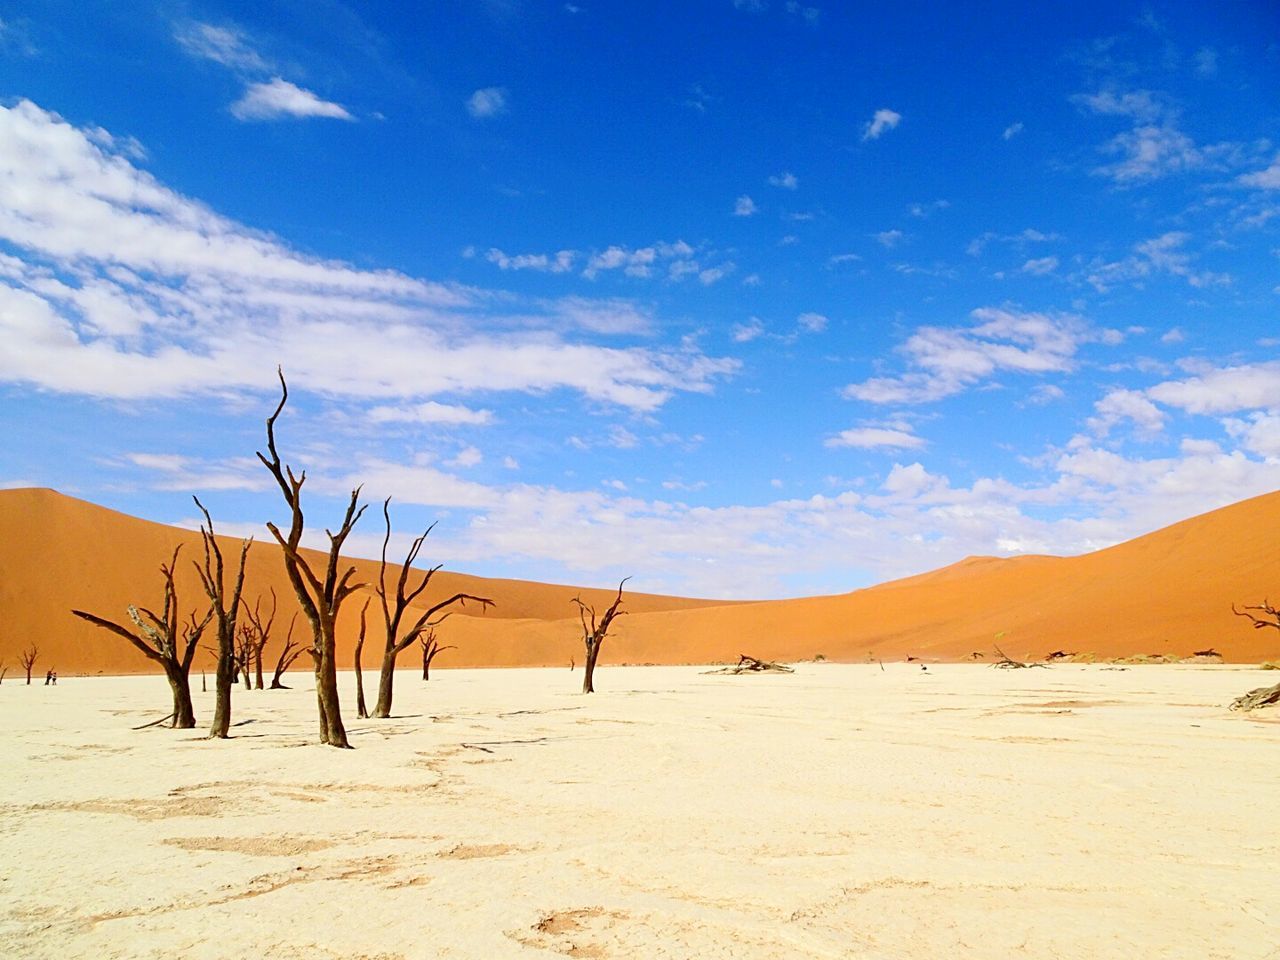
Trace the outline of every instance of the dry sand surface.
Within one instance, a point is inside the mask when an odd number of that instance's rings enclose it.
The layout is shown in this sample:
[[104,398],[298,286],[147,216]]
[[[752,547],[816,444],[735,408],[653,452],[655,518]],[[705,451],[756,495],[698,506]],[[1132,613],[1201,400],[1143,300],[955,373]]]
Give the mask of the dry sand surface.
[[[801,664],[794,675],[711,676],[691,667],[600,668],[595,697],[575,694],[581,675],[562,670],[445,671],[425,685],[408,671],[399,677],[395,720],[348,721],[355,751],[316,747],[312,691],[236,692],[234,740],[210,743],[195,731],[131,728],[163,714],[169,695],[162,677],[65,679],[57,687],[0,685],[0,956],[28,958],[540,958],[1232,958],[1280,958],[1280,836],[1275,819],[1280,730],[1276,713],[1230,714],[1224,704],[1275,675],[1237,667],[1059,665],[1049,669],[1001,671],[979,666]],[[207,723],[212,703],[196,681],[198,719]]]

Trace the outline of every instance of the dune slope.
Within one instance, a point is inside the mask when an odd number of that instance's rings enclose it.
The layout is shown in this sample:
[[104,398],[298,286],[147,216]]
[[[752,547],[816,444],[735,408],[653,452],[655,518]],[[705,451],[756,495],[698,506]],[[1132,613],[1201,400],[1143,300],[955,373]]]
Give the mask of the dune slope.
[[[1111,657],[1150,653],[1181,657],[1212,646],[1229,661],[1249,662],[1280,657],[1280,631],[1257,630],[1231,613],[1231,603],[1255,603],[1280,593],[1280,555],[1272,535],[1280,521],[1280,492],[1244,501],[1095,553],[1074,557],[971,558],[943,569],[838,596],[746,603],[683,599],[627,592],[625,609],[604,649],[602,663],[692,663],[734,660],[740,652],[768,658],[891,659],[966,660],[975,652],[990,660],[996,642],[1013,658],[1041,658],[1055,649]],[[197,555],[198,535],[136,519],[46,490],[0,491],[0,656],[14,672],[18,649],[33,641],[42,649],[37,671],[128,673],[147,670],[149,664],[133,650],[70,616],[72,606],[123,619],[127,603],[159,603],[159,565],[180,541],[188,561]],[[567,665],[571,657],[583,658],[571,598],[581,592],[575,587],[473,577],[441,571],[425,603],[460,590],[494,598],[498,605],[483,615],[456,615],[439,629],[442,642],[460,647],[441,656],[438,666]],[[295,605],[274,545],[259,541],[251,551],[248,597],[276,588],[286,624]],[[361,597],[344,608],[340,662],[349,664]],[[184,605],[193,608],[202,598],[189,563],[183,563],[179,584]],[[360,581],[377,577],[377,563],[355,560]],[[366,669],[377,669],[376,632],[363,655]],[[581,594],[596,605],[608,604],[609,591],[585,591]],[[416,653],[406,650],[402,663],[412,670]]]

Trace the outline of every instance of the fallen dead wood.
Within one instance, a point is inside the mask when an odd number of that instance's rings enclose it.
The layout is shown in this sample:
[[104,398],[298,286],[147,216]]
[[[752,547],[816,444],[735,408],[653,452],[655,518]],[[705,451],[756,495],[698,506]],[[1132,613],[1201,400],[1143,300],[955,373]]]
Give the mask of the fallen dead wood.
[[738,674],[754,672],[771,672],[794,673],[793,668],[776,662],[764,661],[741,653],[738,664],[706,672],[712,674]]
[[1046,667],[1045,663],[1028,663],[1014,660],[1006,655],[998,646],[995,646],[995,650],[1001,659],[994,662],[990,665],[996,668],[1011,669],[1022,669],[1034,667]]
[[1280,683],[1273,686],[1255,689],[1235,699],[1230,705],[1230,710],[1247,712],[1259,707],[1280,703]]

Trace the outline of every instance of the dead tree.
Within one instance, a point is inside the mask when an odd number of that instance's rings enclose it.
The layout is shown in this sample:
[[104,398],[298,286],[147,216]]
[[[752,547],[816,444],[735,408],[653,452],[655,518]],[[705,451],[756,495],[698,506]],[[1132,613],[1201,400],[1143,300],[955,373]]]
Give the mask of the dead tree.
[[237,639],[234,649],[236,675],[243,679],[245,690],[252,690],[251,664],[253,659],[254,636],[251,627],[246,623],[239,623],[237,627]]
[[354,651],[354,665],[357,693],[357,712],[358,718],[363,719],[368,717],[363,687],[361,657],[366,634],[366,616],[369,602],[367,598],[361,610],[360,617],[360,626],[358,638]]
[[194,565],[210,603],[211,622],[217,645],[217,664],[215,690],[215,711],[209,734],[210,739],[224,739],[228,737],[231,720],[231,689],[233,685],[236,659],[235,646],[247,555],[252,543],[251,539],[242,540],[238,566],[231,591],[228,595],[224,579],[224,559],[214,531],[214,525],[208,512],[198,498],[193,498],[205,521],[200,528],[204,552],[203,562]]
[[8,667],[4,662],[5,661],[0,661],[0,684],[2,684],[4,678],[7,673]]
[[[1241,611],[1232,606],[1233,614],[1248,618],[1255,629],[1274,628],[1280,630],[1280,610],[1270,604],[1266,599],[1260,605],[1245,605]],[[1258,688],[1238,698],[1230,705],[1232,710],[1248,711],[1258,707],[1280,702],[1280,683],[1268,688]],[[1256,611],[1263,616],[1257,616],[1249,611]]]
[[436,638],[434,628],[419,638],[422,655],[422,681],[429,681],[429,672],[431,664],[437,655],[445,650],[456,649],[455,645],[441,646]]
[[264,621],[261,610],[261,596],[256,600],[252,610],[245,605],[245,614],[251,633],[250,651],[253,662],[255,674],[254,682],[257,690],[264,689],[263,664],[263,653],[270,637],[278,607],[278,599],[275,591],[272,587],[270,591],[272,602],[270,611]]
[[326,530],[330,545],[325,570],[319,577],[301,551],[304,522],[300,493],[306,479],[306,472],[295,475],[290,466],[283,464],[277,450],[274,431],[275,424],[288,399],[287,385],[282,372],[278,370],[282,391],[281,400],[266,423],[268,456],[259,451],[257,455],[275,479],[292,514],[287,537],[273,522],[266,525],[281,548],[286,571],[303,613],[311,627],[312,643],[309,649],[314,661],[320,743],[342,748],[350,747],[342,721],[336,673],[336,625],[342,602],[363,585],[350,582],[356,571],[353,565],[339,575],[340,549],[366,508],[359,504],[360,487],[352,491],[342,523],[336,533]]
[[194,612],[190,616],[190,621],[180,630],[179,602],[174,582],[174,574],[181,545],[174,550],[170,563],[159,566],[164,579],[164,598],[160,614],[131,605],[126,609],[135,630],[80,610],[71,611],[75,616],[124,638],[149,659],[159,664],[164,671],[171,688],[173,707],[171,716],[173,728],[188,729],[196,726],[189,684],[189,673],[200,639],[212,616],[212,609],[206,612],[202,620],[197,621]]
[[308,648],[294,641],[293,633],[298,615],[296,611],[291,619],[287,634],[274,671],[273,678],[270,685],[270,689],[289,689],[282,681],[282,677],[289,668]]
[[623,600],[623,587],[630,577],[626,577],[619,584],[617,596],[598,621],[594,607],[583,602],[580,597],[573,598],[572,602],[578,606],[586,656],[582,692],[586,694],[594,692],[593,683],[593,675],[601,646],[615,617],[626,613],[619,609]]
[[389,510],[390,497],[384,501],[385,535],[381,555],[379,580],[375,588],[380,599],[384,618],[384,650],[379,679],[378,697],[373,713],[374,718],[389,718],[392,704],[394,673],[397,656],[421,637],[424,632],[441,623],[453,613],[447,609],[456,605],[464,607],[468,601],[479,603],[483,612],[494,604],[491,599],[464,593],[458,593],[430,607],[405,629],[405,615],[411,603],[422,594],[442,566],[438,565],[425,571],[416,586],[410,588],[409,583],[411,568],[434,524],[412,542],[395,583],[394,596],[390,595],[387,582],[388,574],[387,551],[391,534]]
[[[1238,611],[1232,604],[1232,611],[1235,615],[1247,618],[1255,629],[1273,628],[1280,630],[1280,610],[1270,604],[1268,600],[1264,600],[1262,604],[1256,605],[1246,605]],[[1248,611],[1256,611],[1264,615],[1260,617]]]
[[33,667],[38,658],[39,650],[34,643],[30,647],[20,653],[19,657],[20,665],[24,668],[26,675],[26,685],[31,685],[31,676]]

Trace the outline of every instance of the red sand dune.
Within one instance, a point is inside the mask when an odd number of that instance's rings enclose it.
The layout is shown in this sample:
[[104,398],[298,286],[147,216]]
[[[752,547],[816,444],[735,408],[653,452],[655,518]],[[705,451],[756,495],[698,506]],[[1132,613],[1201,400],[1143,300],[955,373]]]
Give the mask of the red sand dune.
[[[1231,662],[1280,658],[1280,631],[1257,630],[1231,613],[1230,605],[1280,596],[1280,554],[1274,535],[1280,524],[1280,493],[1272,493],[1205,514],[1108,549],[1077,557],[970,558],[942,569],[847,594],[791,600],[733,603],[626,593],[625,610],[603,650],[603,663],[700,663],[737,659],[738,652],[790,661],[822,655],[833,660],[899,659],[966,660],[976,650],[991,658],[995,636],[1010,657],[1040,658],[1057,649],[1111,657],[1145,654],[1181,656],[1212,646]],[[178,583],[183,609],[194,609],[204,599],[190,563],[199,554],[199,535],[131,517],[46,490],[0,490],[0,657],[15,675],[18,650],[33,642],[41,649],[37,671],[54,668],[64,674],[145,672],[151,664],[123,642],[70,616],[73,606],[123,621],[127,604],[159,605],[160,567],[177,543],[185,544]],[[442,642],[460,647],[441,655],[438,666],[568,665],[570,657],[583,658],[572,597],[579,594],[599,606],[608,603],[611,592],[440,572],[425,602],[461,591],[492,597],[498,604],[483,615],[455,615],[438,630]],[[251,550],[246,596],[251,600],[274,586],[281,601],[278,634],[296,606],[274,543],[258,541]],[[362,598],[349,600],[340,623],[341,663],[348,665]],[[374,670],[379,659],[375,598],[364,662]],[[377,562],[355,561],[361,581],[376,579]],[[405,669],[417,663],[413,650],[402,655]],[[223,539],[224,552],[233,556],[236,541]],[[300,617],[297,637],[307,630]]]

